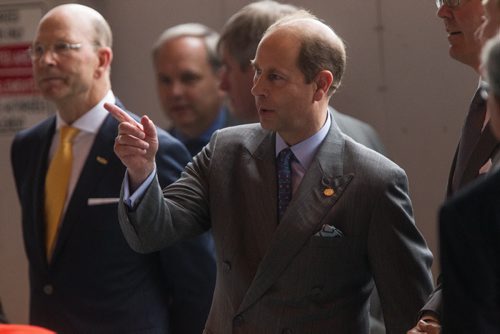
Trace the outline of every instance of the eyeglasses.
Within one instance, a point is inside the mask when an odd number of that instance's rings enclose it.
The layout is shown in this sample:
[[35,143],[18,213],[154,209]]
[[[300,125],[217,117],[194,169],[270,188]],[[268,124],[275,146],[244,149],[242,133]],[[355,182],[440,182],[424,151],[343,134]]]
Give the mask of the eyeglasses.
[[46,52],[50,51],[54,55],[61,57],[66,56],[73,50],[77,50],[82,47],[82,43],[76,43],[58,42],[49,46],[49,47],[37,44],[38,45],[34,45],[28,49],[28,53],[33,61],[39,60]]
[[448,5],[447,6],[452,8],[457,7],[459,6],[461,1],[459,0],[435,0],[437,8],[440,8],[444,5]]

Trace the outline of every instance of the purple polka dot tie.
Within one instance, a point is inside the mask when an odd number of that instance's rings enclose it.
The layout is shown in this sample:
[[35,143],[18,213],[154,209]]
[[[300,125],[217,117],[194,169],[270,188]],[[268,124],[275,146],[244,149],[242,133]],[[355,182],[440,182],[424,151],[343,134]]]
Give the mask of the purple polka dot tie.
[[278,212],[279,219],[280,221],[292,197],[292,181],[291,162],[294,155],[292,151],[288,147],[279,153],[277,160],[278,189]]

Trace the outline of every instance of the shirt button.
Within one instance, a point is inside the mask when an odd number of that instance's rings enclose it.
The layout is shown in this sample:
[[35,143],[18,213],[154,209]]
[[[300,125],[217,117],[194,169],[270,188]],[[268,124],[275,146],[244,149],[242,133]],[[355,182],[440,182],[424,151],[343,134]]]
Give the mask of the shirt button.
[[224,261],[223,264],[223,268],[224,272],[228,273],[229,272],[231,271],[231,263],[228,261]]
[[43,292],[47,295],[52,295],[54,291],[53,285],[49,284],[45,284],[43,288]]
[[237,315],[233,320],[233,324],[236,328],[237,327],[242,325],[244,321],[244,317],[241,315]]

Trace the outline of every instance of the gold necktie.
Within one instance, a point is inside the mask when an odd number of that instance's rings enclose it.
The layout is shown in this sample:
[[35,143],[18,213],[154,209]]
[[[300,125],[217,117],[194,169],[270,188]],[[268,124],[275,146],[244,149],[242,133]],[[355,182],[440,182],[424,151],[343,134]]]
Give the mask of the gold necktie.
[[52,254],[62,213],[64,206],[68,189],[69,180],[71,175],[73,155],[72,154],[72,141],[79,131],[78,129],[69,126],[65,126],[60,129],[61,136],[59,146],[51,162],[46,176],[45,185],[45,195],[46,241],[46,247],[47,257],[49,260]]

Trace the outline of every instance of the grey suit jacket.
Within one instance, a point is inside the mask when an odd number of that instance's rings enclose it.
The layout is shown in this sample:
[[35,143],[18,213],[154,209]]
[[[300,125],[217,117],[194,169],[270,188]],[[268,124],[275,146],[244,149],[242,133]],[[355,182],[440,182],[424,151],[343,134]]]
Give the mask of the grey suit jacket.
[[[223,129],[215,133],[210,142],[194,159],[177,182],[166,188],[163,193],[156,182],[151,185],[136,208],[129,210],[122,202],[119,206],[119,220],[125,236],[132,248],[139,252],[151,252],[181,239],[196,235],[212,227],[217,253],[217,279],[212,306],[204,333],[220,334],[233,333],[351,333],[359,334],[368,333],[368,298],[375,282],[380,294],[388,333],[402,333],[413,324],[415,314],[423,304],[432,287],[430,268],[432,256],[414,223],[406,176],[403,170],[383,156],[356,143],[341,133],[333,121],[332,126],[279,224],[277,216],[277,187],[275,159],[275,135],[256,124]],[[343,236],[321,237],[315,235],[326,224],[340,230]],[[329,196],[327,189],[333,189],[333,195]]]

